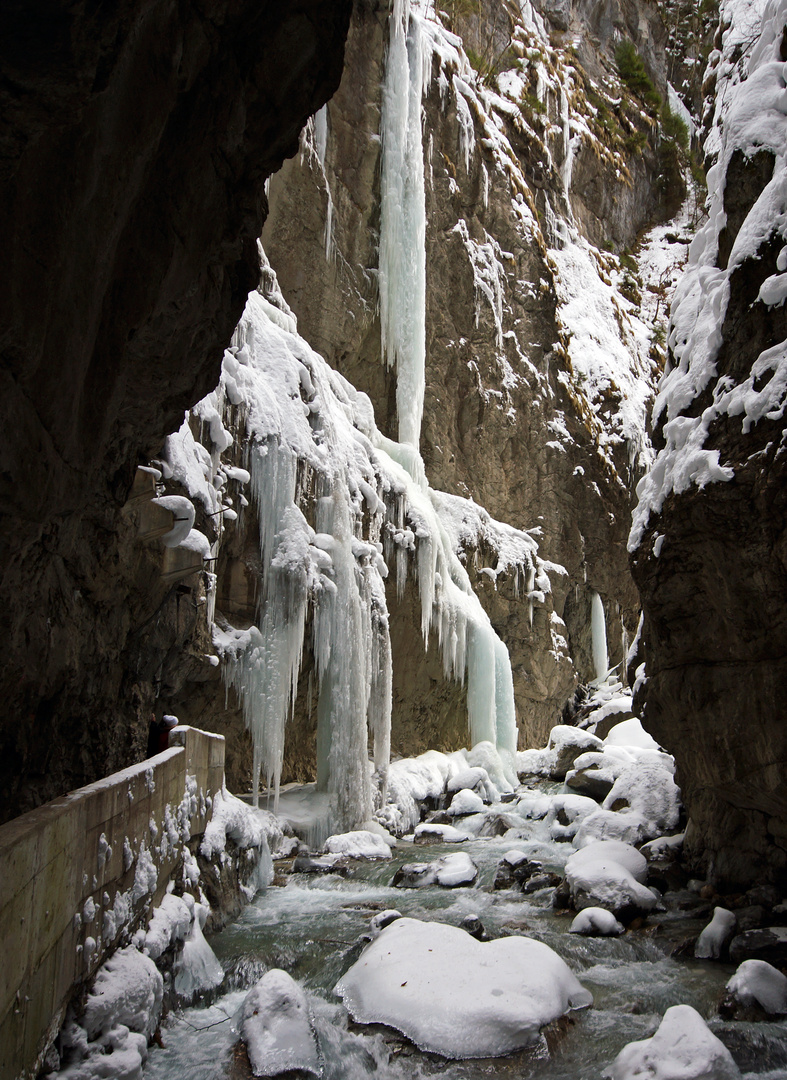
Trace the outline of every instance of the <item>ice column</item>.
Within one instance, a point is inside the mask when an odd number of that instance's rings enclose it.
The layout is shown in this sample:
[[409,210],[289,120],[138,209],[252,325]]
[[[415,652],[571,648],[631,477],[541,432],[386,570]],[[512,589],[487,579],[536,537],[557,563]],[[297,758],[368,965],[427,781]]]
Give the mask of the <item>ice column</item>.
[[424,172],[421,119],[421,104],[424,81],[424,46],[418,18],[411,17],[409,0],[395,0],[390,21],[390,37],[382,99],[381,130],[382,146],[379,286],[383,357],[387,365],[395,367],[397,375],[397,406],[400,442],[418,446],[424,396],[425,346],[425,240],[426,230]]
[[373,810],[371,780],[368,764],[367,718],[372,688],[372,665],[371,628],[362,588],[363,569],[358,567],[353,549],[352,515],[348,487],[337,482],[331,496],[319,499],[317,522],[319,537],[332,537],[333,581],[335,588],[322,592],[316,607],[314,625],[315,655],[320,682],[317,747],[318,758],[317,787],[331,794],[334,800],[337,829],[351,829],[371,818]]
[[252,627],[249,644],[243,652],[228,659],[225,675],[227,683],[235,687],[242,702],[245,722],[253,737],[253,788],[257,805],[259,780],[262,772],[268,789],[274,788],[276,803],[283,759],[286,722],[295,698],[301,661],[312,563],[309,552],[310,532],[307,522],[295,505],[296,459],[290,448],[273,441],[253,446],[251,453],[251,481],[258,508],[265,590],[264,613],[259,629]]
[[602,682],[608,674],[608,659],[605,614],[602,600],[598,593],[593,592],[591,602],[591,618],[592,652],[593,662],[597,681]]

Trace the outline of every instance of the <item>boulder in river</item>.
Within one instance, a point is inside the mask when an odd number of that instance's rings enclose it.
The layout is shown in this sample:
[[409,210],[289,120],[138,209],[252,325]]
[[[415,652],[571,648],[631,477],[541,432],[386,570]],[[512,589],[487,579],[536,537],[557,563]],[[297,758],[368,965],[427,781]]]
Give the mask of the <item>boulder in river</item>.
[[544,943],[520,936],[502,937],[489,942],[478,941],[458,927],[403,918],[383,930],[334,988],[355,1020],[361,1023],[383,1023],[400,1031],[421,1049],[456,1059],[502,1056],[537,1042],[542,1028],[571,1010],[592,1004],[592,995],[582,986],[562,959]]
[[438,885],[449,888],[472,885],[478,875],[478,868],[468,855],[462,852],[457,852],[445,856],[432,862],[403,864],[396,872],[392,881],[392,886],[402,888],[414,888]]
[[305,993],[289,974],[279,969],[272,969],[251,989],[244,1000],[241,1013],[241,1037],[246,1047],[253,1075],[257,1077],[271,1077],[295,1070],[318,1076],[322,1073],[316,1037],[313,1029]]

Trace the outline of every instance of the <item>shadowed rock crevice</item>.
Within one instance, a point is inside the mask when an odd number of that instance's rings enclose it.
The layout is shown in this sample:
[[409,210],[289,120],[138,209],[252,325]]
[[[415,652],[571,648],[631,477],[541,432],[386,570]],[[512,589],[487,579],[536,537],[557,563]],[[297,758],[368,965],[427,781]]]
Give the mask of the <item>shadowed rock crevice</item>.
[[339,80],[351,3],[229,1],[217,4],[125,1],[110,7],[42,2],[5,4],[0,15],[0,60],[5,76],[0,89],[0,231],[5,239],[0,292],[0,418],[5,433],[0,458],[0,485],[4,669],[0,681],[4,703],[3,817],[130,762],[141,750],[156,683],[138,677],[150,664],[150,627],[170,626],[168,642],[158,642],[158,662],[189,635],[182,614],[169,615],[176,597],[159,583],[161,552],[137,552],[135,530],[120,517],[138,463],[159,452],[165,435],[179,425],[184,411],[217,383],[220,357],[259,274],[256,242],[266,210],[263,182],[296,147],[302,123],[330,96]]

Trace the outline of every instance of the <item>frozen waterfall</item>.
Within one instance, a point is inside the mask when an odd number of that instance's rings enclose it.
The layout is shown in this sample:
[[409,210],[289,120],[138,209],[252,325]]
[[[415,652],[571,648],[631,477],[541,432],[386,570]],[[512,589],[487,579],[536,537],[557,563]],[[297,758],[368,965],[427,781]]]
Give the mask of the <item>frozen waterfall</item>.
[[397,406],[400,441],[418,447],[424,396],[425,344],[426,219],[421,117],[421,103],[425,81],[424,63],[431,63],[431,52],[425,47],[418,18],[410,13],[409,0],[395,0],[389,22],[390,36],[383,89],[381,123],[382,159],[381,182],[381,215],[379,257],[379,290],[383,357],[388,365],[395,367],[397,376]]

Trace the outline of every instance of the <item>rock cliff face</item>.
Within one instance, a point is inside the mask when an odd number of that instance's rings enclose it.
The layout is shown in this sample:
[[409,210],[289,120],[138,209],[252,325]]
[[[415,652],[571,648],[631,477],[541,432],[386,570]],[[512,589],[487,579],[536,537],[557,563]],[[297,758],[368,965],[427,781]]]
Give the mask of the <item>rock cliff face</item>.
[[[553,580],[554,610],[566,627],[567,649],[549,648],[548,612],[537,612],[533,626],[513,583],[474,572],[478,552],[465,553],[482,600],[512,655],[520,729],[527,745],[542,743],[577,683],[594,679],[590,631],[591,594],[601,594],[606,614],[610,665],[619,664],[636,623],[638,605],[625,554],[631,488],[643,469],[645,408],[657,370],[637,308],[619,291],[624,273],[616,257],[586,242],[622,251],[669,210],[659,190],[659,161],[647,137],[653,121],[626,92],[621,96],[613,59],[616,43],[629,36],[663,80],[665,31],[657,12],[646,5],[565,10],[525,5],[525,15],[502,3],[483,4],[482,14],[446,20],[462,38],[428,20],[422,26],[428,65],[423,102],[423,149],[426,180],[426,387],[420,447],[431,486],[478,501],[497,519],[539,530],[539,555],[567,571]],[[303,136],[301,153],[273,177],[263,243],[303,336],[373,402],[378,425],[390,437],[397,436],[396,376],[382,361],[378,292],[381,126],[388,6],[380,3],[355,12],[341,87]],[[395,706],[394,729],[414,712],[427,722],[416,692]],[[413,646],[397,657],[410,676],[429,661]]]
[[219,358],[259,273],[255,242],[265,213],[264,180],[296,146],[302,124],[333,92],[341,72],[350,0],[325,5],[305,0],[283,6],[272,2],[199,4],[121,2],[110,7],[42,2],[4,4],[0,18],[3,130],[0,145],[0,230],[4,238],[0,300],[3,446],[0,491],[2,514],[3,699],[2,814],[6,817],[128,761],[141,753],[149,709],[168,656],[187,640],[194,607],[161,578],[161,550],[139,548],[136,522],[123,509],[139,460],[147,460],[190,405],[216,383]]
[[757,18],[748,26],[741,19],[753,13],[732,4],[722,5],[722,21],[706,87],[713,122],[705,148],[714,164],[709,176],[710,219],[693,244],[689,266],[673,308],[669,369],[657,397],[655,439],[660,448],[652,474],[642,484],[631,542],[634,574],[642,596],[647,679],[640,696],[648,729],[676,754],[679,781],[690,818],[685,844],[699,871],[734,886],[759,878],[787,880],[785,730],[782,718],[785,683],[785,587],[787,583],[784,453],[784,385],[787,291],[785,234],[785,4],[766,4],[759,41]]
[[[97,21],[88,10],[17,4],[3,10],[4,57],[1,227],[9,242],[1,298],[5,438],[2,453],[4,655],[3,812],[5,817],[141,756],[151,707],[228,734],[227,772],[238,788],[252,775],[252,750],[241,704],[216,659],[257,640],[270,590],[263,489],[247,474],[285,440],[285,409],[311,432],[291,453],[309,593],[282,778],[308,780],[318,771],[319,568],[332,560],[324,503],[342,488],[323,453],[337,411],[351,436],[352,565],[391,651],[392,749],[402,754],[466,744],[472,686],[445,662],[443,624],[425,620],[423,556],[438,540],[414,510],[394,443],[406,404],[382,355],[380,250],[387,58],[392,4],[371,1],[322,5],[299,3],[196,7],[121,5]],[[621,81],[614,59],[620,40],[632,41],[657,89],[665,93],[667,32],[654,6],[643,3],[490,3],[446,3],[442,17],[415,9],[407,29],[411,53],[421,49],[426,366],[418,450],[445,527],[442,573],[454,556],[510,656],[521,744],[540,744],[579,684],[595,679],[605,644],[610,666],[622,663],[640,608],[625,549],[633,490],[652,460],[645,422],[665,355],[660,348],[671,267],[650,259],[646,230],[674,214],[684,194],[656,111]],[[681,291],[655,433],[658,457],[635,522],[632,562],[645,607],[647,723],[676,758],[691,820],[687,847],[711,874],[730,880],[783,870],[785,811],[778,724],[784,592],[779,358],[767,351],[785,336],[778,129],[783,112],[766,134],[708,144],[720,161],[710,231]],[[263,337],[286,372],[277,423],[253,414],[238,382]],[[684,422],[703,425],[693,478],[662,487]],[[231,337],[260,265],[255,242],[270,199],[262,243],[279,280],[265,267],[253,318]],[[747,37],[732,28],[711,60],[730,87]],[[769,43],[753,58],[779,82],[781,9],[774,3]],[[192,528],[161,545],[186,500],[196,513]],[[667,229],[675,264],[686,254],[686,218]],[[217,391],[202,400],[175,436],[184,410],[217,384],[221,351],[232,340]],[[379,554],[391,571],[381,594],[376,589]],[[751,850],[742,861],[727,838],[738,833]],[[746,709],[774,722],[742,728]],[[709,317],[693,330],[690,315],[707,302]],[[309,345],[348,381],[325,372]]]

